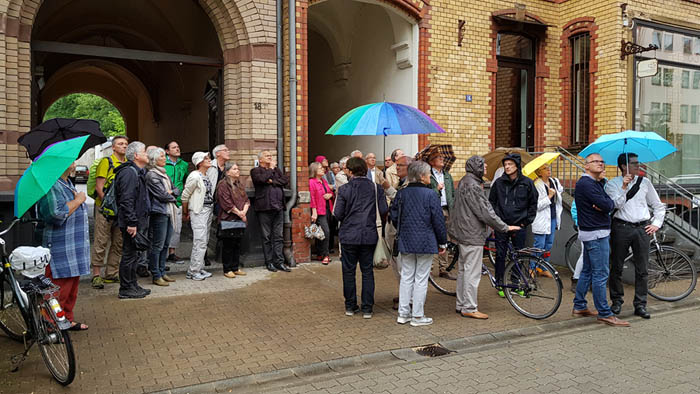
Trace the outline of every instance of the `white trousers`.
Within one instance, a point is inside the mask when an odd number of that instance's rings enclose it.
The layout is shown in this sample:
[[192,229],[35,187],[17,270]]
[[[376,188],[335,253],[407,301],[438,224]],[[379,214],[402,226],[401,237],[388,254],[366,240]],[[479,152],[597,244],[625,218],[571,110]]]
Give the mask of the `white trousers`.
[[171,236],[169,247],[172,248],[178,248],[180,241],[180,237],[182,226],[182,207],[177,207],[176,212],[176,216],[174,221],[173,232]]
[[[400,316],[419,318],[424,316],[424,306],[427,292],[428,280],[432,266],[433,254],[400,254],[399,257],[401,268],[401,277],[399,289],[399,309],[398,311]],[[413,304],[412,312],[410,308],[411,299]]]
[[477,299],[478,289],[481,277],[481,272],[483,256],[483,246],[469,246],[459,244],[459,250],[458,271],[456,293],[456,310],[466,313],[472,313],[477,311]]
[[194,273],[201,271],[204,266],[204,259],[208,244],[210,226],[213,207],[205,205],[199,213],[190,212],[190,221],[193,233],[193,243],[189,268],[189,272]]

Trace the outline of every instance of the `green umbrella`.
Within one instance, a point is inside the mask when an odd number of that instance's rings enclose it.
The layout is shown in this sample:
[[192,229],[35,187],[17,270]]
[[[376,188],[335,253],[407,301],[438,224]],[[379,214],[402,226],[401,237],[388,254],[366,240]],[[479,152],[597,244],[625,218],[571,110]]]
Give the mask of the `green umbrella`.
[[15,188],[14,203],[14,213],[15,217],[21,217],[25,212],[45,195],[62,175],[78,157],[82,148],[89,136],[84,136],[62,141],[53,144],[46,148],[30,165],[19,180]]

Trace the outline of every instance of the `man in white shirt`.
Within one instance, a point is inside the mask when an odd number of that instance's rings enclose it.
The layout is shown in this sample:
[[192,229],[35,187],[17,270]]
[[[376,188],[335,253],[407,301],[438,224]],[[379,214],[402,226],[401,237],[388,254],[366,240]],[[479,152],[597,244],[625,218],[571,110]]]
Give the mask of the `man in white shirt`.
[[[635,269],[635,295],[633,303],[635,310],[634,314],[647,319],[651,317],[646,308],[647,300],[647,271],[650,237],[660,228],[664,221],[665,208],[650,180],[639,176],[639,165],[638,156],[632,152],[618,156],[618,167],[623,175],[610,180],[605,187],[606,192],[614,202],[616,210],[613,215],[611,230],[611,243],[612,247],[611,266],[609,281],[610,296],[612,303],[611,310],[616,315],[620,313],[623,302],[624,291],[621,278],[624,260],[627,256],[629,248],[633,249],[633,261]],[[653,218],[649,211],[650,206],[653,212]]]

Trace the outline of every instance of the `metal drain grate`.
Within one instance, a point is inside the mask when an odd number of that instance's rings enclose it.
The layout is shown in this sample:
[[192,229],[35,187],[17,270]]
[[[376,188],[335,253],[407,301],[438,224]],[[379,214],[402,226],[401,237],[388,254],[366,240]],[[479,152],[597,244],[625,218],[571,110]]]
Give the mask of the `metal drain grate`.
[[422,356],[429,357],[437,357],[446,355],[454,352],[438,344],[430,344],[432,345],[427,345],[419,347],[413,348],[416,353]]

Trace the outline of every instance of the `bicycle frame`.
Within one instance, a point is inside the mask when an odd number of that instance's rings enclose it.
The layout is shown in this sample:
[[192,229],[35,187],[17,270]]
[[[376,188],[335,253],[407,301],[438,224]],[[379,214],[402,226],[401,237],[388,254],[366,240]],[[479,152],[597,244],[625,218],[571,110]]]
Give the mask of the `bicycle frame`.
[[[536,254],[546,252],[545,250],[534,248],[526,248],[516,251],[509,236],[507,244],[506,261],[517,261],[519,257],[528,257],[537,258]],[[503,284],[498,284],[495,277],[482,261],[482,269],[487,271],[492,287],[499,287],[518,290],[519,286]],[[525,283],[526,287],[529,287],[529,276],[522,272],[520,266],[516,264],[515,268],[520,279]],[[486,243],[498,241],[496,239],[491,237],[486,239]],[[489,248],[485,245],[483,249],[491,251],[494,248]]]

